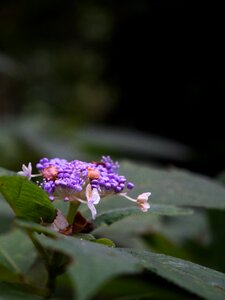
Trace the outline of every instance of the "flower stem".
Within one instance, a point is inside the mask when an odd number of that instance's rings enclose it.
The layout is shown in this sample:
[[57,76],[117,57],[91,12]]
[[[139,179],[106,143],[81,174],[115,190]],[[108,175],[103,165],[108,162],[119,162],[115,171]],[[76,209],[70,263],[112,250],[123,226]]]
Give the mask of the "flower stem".
[[73,222],[78,208],[80,204],[78,201],[71,201],[69,207],[69,209],[67,215],[67,220],[70,226],[71,225],[72,225]]

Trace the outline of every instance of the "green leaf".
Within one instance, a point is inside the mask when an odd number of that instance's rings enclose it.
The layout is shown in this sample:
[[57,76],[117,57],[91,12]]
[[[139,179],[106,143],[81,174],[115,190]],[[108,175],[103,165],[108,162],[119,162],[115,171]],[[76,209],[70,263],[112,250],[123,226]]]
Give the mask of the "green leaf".
[[[18,274],[16,274],[12,272],[3,265],[2,265],[0,261],[0,281],[9,282],[20,282],[21,278],[22,277]],[[1,253],[0,251],[0,255],[1,257]]]
[[149,299],[160,300],[193,300],[200,299],[191,294],[183,289],[179,289],[174,285],[170,283],[164,279],[160,278],[156,275],[149,272],[147,273],[145,272],[143,277],[139,274],[135,275],[129,275],[119,276],[108,281],[98,292],[95,298],[100,299],[115,300],[113,299],[122,300],[145,300]]
[[38,296],[30,292],[23,290],[25,289],[21,286],[7,283],[1,282],[0,283],[0,300],[43,300],[43,297]]
[[52,237],[56,237],[57,235],[57,233],[56,232],[52,230],[47,227],[45,227],[41,225],[30,221],[19,219],[15,219],[14,222],[15,225],[22,229],[30,231],[34,231],[38,233],[42,233],[48,236]]
[[135,188],[133,193],[138,194],[150,191],[152,194],[149,200],[152,203],[162,203],[164,204],[192,206],[210,208],[214,208],[225,209],[225,188],[220,183],[201,175],[197,175],[191,172],[177,169],[162,170],[141,166],[128,162],[121,163],[120,173],[125,175],[129,180],[135,182]]
[[136,215],[130,216],[112,224],[111,226],[101,226],[96,228],[93,232],[93,234],[99,237],[106,237],[114,241],[116,245],[120,245],[120,247],[129,248],[134,248],[144,250],[148,250],[146,243],[143,241],[142,237],[143,233],[155,231],[157,232],[161,229],[161,224],[158,215],[141,214],[143,215]]
[[187,241],[194,240],[203,245],[207,245],[212,238],[212,234],[211,230],[209,226],[209,222],[207,212],[206,210],[195,210],[195,213],[187,217],[179,216],[175,218],[172,218],[166,223],[162,220],[160,228],[155,231],[162,234],[168,238],[175,243],[181,245],[187,242]]
[[[136,207],[124,207],[122,208],[118,208],[109,210],[101,213],[97,215],[95,222],[95,226],[97,227],[103,224],[111,225],[112,224],[127,217],[134,215],[140,215],[144,213],[141,211]],[[193,212],[191,209],[175,207],[176,206],[162,205],[152,204],[150,210],[144,214],[154,214],[171,216],[176,215],[187,215],[192,213]]]
[[224,258],[225,248],[225,229],[224,231],[225,225],[225,211],[213,210],[211,210],[208,214],[208,220],[209,220],[212,233],[211,242],[212,240],[210,247],[206,250],[208,250],[208,260],[213,262],[213,266],[215,264],[217,269],[223,272],[225,272],[225,262]]
[[99,238],[93,241],[95,242],[106,246],[115,248],[116,247],[115,243],[111,240],[107,238]]
[[139,272],[144,269],[147,269],[187,290],[207,299],[222,300],[225,296],[225,274],[216,271],[190,262],[161,254],[152,253],[145,251],[138,251],[130,249],[123,249],[107,247],[91,242],[68,237],[55,240],[47,238],[43,236],[38,236],[39,241],[46,247],[60,251],[68,255],[72,258],[72,263],[69,267],[68,271],[74,282],[79,300],[87,299],[96,292],[99,287],[110,278],[120,274],[133,273]]
[[13,213],[11,209],[10,208],[10,207],[7,202],[4,201],[0,194],[0,212],[1,216],[10,217],[14,216],[13,215]]
[[141,270],[137,259],[133,258],[130,254],[118,252],[117,249],[81,239],[77,239],[72,237],[63,237],[60,239],[55,240],[47,238],[44,236],[36,236],[43,245],[52,249],[60,251],[70,256],[72,260],[72,263],[68,269],[69,274],[73,280],[73,283],[76,288],[77,295],[77,299],[82,300],[87,299],[105,282],[110,278],[118,274],[133,273],[137,272]]
[[188,252],[184,246],[183,247],[174,243],[169,239],[163,235],[159,233],[153,232],[149,232],[151,233],[147,233],[143,234],[142,238],[145,242],[148,247],[148,249],[157,253],[164,253],[164,254],[184,259],[188,260],[192,260],[193,258],[189,252]]
[[16,216],[24,218],[38,223],[42,220],[45,222],[49,223],[53,221],[56,215],[56,211],[54,207],[51,203],[46,193],[35,184],[29,181],[25,177],[21,176],[0,176],[0,191],[13,210]]
[[96,239],[92,234],[84,233],[76,233],[76,238],[82,239],[90,241],[95,241]]
[[[11,232],[0,236],[0,270],[4,268],[12,275],[12,278],[21,277],[26,273],[33,263],[37,256],[37,252],[33,245],[26,235],[22,232],[18,230],[15,230]],[[5,273],[0,272],[0,279],[5,279]]]
[[1,194],[0,196],[0,233],[3,233],[9,230],[11,227],[14,216],[14,215],[9,205],[2,199]]
[[152,253],[145,251],[139,251],[128,249],[121,249],[122,253],[132,254],[133,257],[137,258],[143,267],[165,278],[181,287],[182,287],[206,299],[221,300],[225,299],[225,274],[202,266],[191,262],[161,254]]

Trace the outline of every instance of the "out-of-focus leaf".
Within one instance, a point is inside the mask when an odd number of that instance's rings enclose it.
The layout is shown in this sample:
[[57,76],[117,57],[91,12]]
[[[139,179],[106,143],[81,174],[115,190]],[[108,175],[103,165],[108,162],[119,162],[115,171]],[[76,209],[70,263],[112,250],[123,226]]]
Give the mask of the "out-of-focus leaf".
[[[95,222],[95,226],[100,226],[101,224],[105,224],[110,225],[122,219],[132,215],[136,215],[143,214],[142,210],[141,212],[137,207],[125,207],[123,208],[117,208],[103,212],[97,215]],[[193,212],[191,209],[185,208],[181,208],[173,206],[156,204],[152,204],[150,210],[144,214],[154,214],[171,216],[176,215],[183,215],[190,214]]]
[[[130,249],[123,249],[106,247],[92,242],[76,239],[69,237],[56,240],[50,239],[43,236],[36,236],[45,247],[58,250],[70,256],[73,260],[68,270],[69,274],[73,278],[79,300],[87,299],[105,282],[112,277],[120,274],[140,272],[143,269],[147,269],[165,278],[183,288],[207,299],[223,300],[225,296],[225,274],[216,271],[187,261],[161,254],[152,253],[145,251],[138,251]],[[89,270],[95,270],[92,272]]]
[[48,223],[52,222],[54,220],[56,213],[55,209],[48,198],[47,194],[35,184],[29,181],[25,177],[21,176],[0,176],[0,191],[13,210],[15,212],[16,216],[31,220],[38,223],[42,220]]
[[6,231],[10,229],[14,216],[12,211],[10,207],[6,201],[2,199],[1,194],[0,197],[0,233],[6,232]]
[[225,185],[225,170],[221,172],[216,176],[216,179],[224,185]]
[[199,244],[207,246],[210,242],[212,237],[212,232],[211,232],[208,220],[207,211],[203,210],[195,209],[195,213],[191,215],[185,217],[181,216],[178,216],[174,218],[166,218],[162,219],[160,229],[157,231],[168,237],[172,241],[177,244],[182,244],[188,240],[193,240],[198,241]]
[[[189,248],[191,254],[196,254],[194,261],[212,267],[212,265],[209,265],[205,259],[206,258],[206,248],[210,245],[212,238],[212,234],[208,222],[206,212],[196,209],[195,213],[191,215],[175,216],[171,217],[163,216],[158,216],[154,214],[145,214],[132,215],[119,221],[114,223],[110,226],[104,226],[96,227],[93,233],[97,238],[103,236],[111,239],[115,242],[117,246],[136,249],[149,250],[142,238],[143,235],[153,235],[157,234],[162,235],[172,243],[178,247],[184,248],[186,249],[186,244],[192,241],[197,246],[201,247],[204,251],[205,255],[198,255]],[[168,253],[161,250],[162,253],[170,254]]]
[[144,214],[140,214],[136,215],[132,215],[126,218],[120,220],[116,222],[109,226],[101,226],[96,228],[93,233],[97,237],[101,237],[103,236],[113,240],[118,247],[132,248],[144,250],[149,250],[146,244],[141,238],[143,234],[154,232],[160,232],[162,226],[160,218],[156,215]]
[[[11,228],[12,223],[13,221],[13,217],[2,215],[0,212],[0,234],[4,233],[10,230]],[[1,206],[0,204],[0,208],[1,210]]]
[[19,219],[15,219],[14,222],[15,225],[22,229],[29,231],[34,231],[38,233],[42,233],[49,236],[54,237],[58,236],[56,232],[52,230],[47,227],[45,227],[36,223],[30,221]]
[[8,170],[4,168],[1,168],[0,166],[0,176],[5,176],[16,175],[15,172]]
[[94,242],[107,246],[112,247],[114,247],[112,248],[116,247],[115,243],[111,240],[107,238],[98,238],[100,239],[95,239]]
[[99,149],[105,149],[106,152],[116,151],[123,152],[127,154],[132,154],[149,157],[164,159],[168,159],[176,161],[187,161],[191,159],[192,155],[191,149],[186,146],[170,140],[160,137],[145,134],[138,132],[131,131],[119,128],[110,128],[93,127],[89,128],[85,128],[81,130],[76,134],[76,138],[82,146],[96,147]]
[[[16,274],[12,272],[7,268],[3,265],[1,264],[1,260],[0,262],[0,281],[9,282],[20,282],[21,278],[20,274]],[[1,249],[0,251],[0,261],[1,259]]]
[[224,299],[225,295],[225,274],[202,266],[191,262],[161,254],[152,253],[145,251],[137,251],[129,249],[121,249],[121,251],[133,255],[133,257],[138,258],[143,267],[165,278],[181,287],[182,287],[204,298],[209,299],[220,300]]
[[192,206],[208,208],[212,208],[225,209],[225,188],[219,183],[204,176],[198,175],[187,171],[175,169],[163,170],[150,168],[138,165],[128,162],[121,163],[120,173],[125,175],[130,180],[134,182],[136,186],[134,190],[136,194],[150,191],[152,194],[150,199],[154,203],[160,203],[183,206]]
[[157,253],[164,253],[164,254],[184,259],[188,260],[192,260],[193,259],[191,255],[191,254],[186,251],[185,247],[182,247],[174,243],[166,237],[159,233],[151,232],[153,233],[147,233],[142,236],[142,237],[149,247],[149,249],[150,249]]
[[[37,256],[36,250],[31,242],[26,235],[22,232],[18,230],[15,230],[11,232],[0,236],[0,270],[2,266],[9,271],[8,272],[13,276],[9,280],[17,278],[18,279],[26,273],[31,266],[35,260]],[[4,272],[0,272],[0,279],[6,280]]]
[[55,157],[60,157],[73,160],[78,158],[82,160],[82,151],[81,153],[76,145],[72,145],[71,141],[71,137],[65,135],[65,130],[62,130],[63,126],[60,122],[56,122],[48,116],[48,117],[42,115],[40,116],[34,116],[28,117],[18,120],[18,126],[14,129],[15,133],[25,145],[27,145],[30,149],[34,149],[35,152],[44,154],[44,156]]
[[72,263],[69,268],[68,271],[73,281],[77,294],[77,299],[82,300],[87,299],[105,282],[110,278],[118,274],[135,273],[141,270],[137,259],[134,258],[127,253],[122,253],[116,249],[111,247],[101,245],[97,243],[91,242],[70,237],[63,238],[55,240],[47,238],[43,236],[36,236],[43,245],[52,249],[58,250],[68,255],[72,258]]
[[225,211],[224,211],[213,210],[208,213],[208,217],[211,228],[212,234],[212,241],[207,250],[209,251],[208,256],[208,260],[212,265],[216,265],[216,266],[220,271],[225,272],[225,262],[224,258],[225,248]]
[[0,282],[0,300],[43,300],[43,297],[36,295],[30,292],[26,291],[22,288],[22,286],[11,284],[3,282]]
[[199,297],[195,297],[193,293],[190,293],[172,284],[166,280],[162,278],[160,278],[156,275],[150,272],[145,272],[144,274],[119,276],[110,280],[99,290],[94,299],[104,300],[105,299],[112,300],[116,299],[125,300],[150,299],[159,300],[192,300],[199,299]]

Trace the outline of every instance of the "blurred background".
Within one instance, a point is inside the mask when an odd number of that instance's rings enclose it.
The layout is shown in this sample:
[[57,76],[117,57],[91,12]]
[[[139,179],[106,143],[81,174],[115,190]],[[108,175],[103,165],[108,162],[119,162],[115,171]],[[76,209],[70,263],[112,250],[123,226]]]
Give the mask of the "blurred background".
[[90,1],[58,0],[22,1],[2,0],[0,6],[0,166],[16,169],[20,168],[21,163],[36,160],[41,156],[63,156],[69,159],[95,157],[107,153],[119,158],[128,158],[167,166],[171,164],[211,176],[219,174],[224,168],[225,160],[224,155],[225,145],[223,124],[224,116],[222,105],[225,93],[225,78],[222,72],[221,24],[219,16],[215,15],[211,7],[187,6],[184,1],[144,0],[102,1],[98,0]]

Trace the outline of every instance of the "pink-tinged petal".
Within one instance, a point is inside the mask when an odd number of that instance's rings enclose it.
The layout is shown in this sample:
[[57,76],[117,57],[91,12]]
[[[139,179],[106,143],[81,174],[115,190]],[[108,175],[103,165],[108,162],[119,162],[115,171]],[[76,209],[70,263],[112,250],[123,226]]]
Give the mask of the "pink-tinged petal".
[[150,192],[148,192],[140,194],[137,198],[137,201],[140,200],[148,201],[148,199],[151,194]]
[[141,211],[146,212],[147,212],[150,207],[150,204],[146,202],[147,203],[142,202],[142,203],[137,201],[137,204]]
[[148,197],[152,194],[149,192],[141,194],[137,197],[137,198],[136,202],[141,211],[146,212],[147,212],[150,207],[150,204],[146,201],[148,201]]

